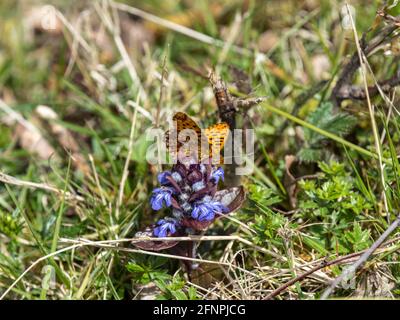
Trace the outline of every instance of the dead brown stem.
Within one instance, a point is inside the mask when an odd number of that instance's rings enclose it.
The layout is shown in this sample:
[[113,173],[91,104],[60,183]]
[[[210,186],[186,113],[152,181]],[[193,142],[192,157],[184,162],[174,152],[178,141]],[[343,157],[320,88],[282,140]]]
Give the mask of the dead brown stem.
[[[292,279],[276,289],[267,296],[266,295],[265,300],[269,300],[277,296],[294,284],[302,280],[321,269],[327,267],[345,262],[353,258],[360,256],[365,253],[369,249],[358,252],[352,253],[338,258],[331,261],[323,260],[316,266],[304,273]],[[382,246],[386,246],[391,244],[399,240],[400,240],[400,237],[396,237],[383,243]],[[378,254],[381,252],[373,252],[373,254]]]
[[[360,63],[358,51],[356,50],[348,62],[343,68],[336,84],[332,91],[331,97],[331,101],[337,106],[339,106],[343,100],[350,98],[351,96],[344,94],[349,87],[355,73],[358,69],[360,67]],[[367,43],[366,38],[365,32],[360,40],[360,47],[364,55],[367,57],[375,52],[375,48],[376,49],[386,42],[398,27],[396,24],[391,23],[391,24],[385,27],[372,39]]]

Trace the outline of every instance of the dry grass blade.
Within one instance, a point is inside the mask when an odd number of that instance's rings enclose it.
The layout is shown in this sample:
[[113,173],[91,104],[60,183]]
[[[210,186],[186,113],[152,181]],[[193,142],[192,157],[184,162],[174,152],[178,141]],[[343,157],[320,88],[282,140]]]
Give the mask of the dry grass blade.
[[0,172],[0,181],[6,184],[10,184],[12,185],[31,188],[35,189],[39,189],[49,191],[57,194],[61,196],[65,196],[65,199],[68,200],[84,201],[86,200],[82,197],[78,195],[73,194],[69,192],[65,192],[62,190],[47,184],[41,183],[37,183],[18,179],[9,175]]
[[[55,256],[61,253],[83,247],[94,247],[117,250],[121,252],[138,253],[156,256],[189,261],[201,263],[217,265],[235,269],[245,273],[262,279],[262,277],[254,273],[243,268],[230,263],[201,259],[180,256],[153,252],[135,249],[118,247],[118,243],[135,241],[140,239],[124,239],[100,241],[93,241],[85,239],[80,239],[76,240],[70,239],[60,239],[60,242],[68,243],[72,243],[72,245],[58,250],[42,257],[38,259],[27,268],[7,289],[0,297],[0,300],[4,299],[9,292],[15,287],[22,278],[40,262]],[[179,239],[181,241],[192,241],[195,239],[198,241],[231,240],[233,238],[228,236],[226,237],[176,237],[176,239],[172,237],[168,238],[150,238],[147,240],[174,240]],[[234,240],[239,238],[237,237],[233,237]],[[143,242],[143,239],[139,240]]]
[[352,27],[357,48],[358,55],[360,62],[361,67],[360,70],[362,75],[365,93],[370,116],[373,134],[375,144],[376,152],[378,156],[378,159],[380,171],[381,182],[383,189],[383,197],[385,209],[388,221],[389,221],[390,217],[388,204],[386,196],[386,187],[385,176],[382,158],[382,152],[378,130],[375,118],[374,108],[371,103],[368,89],[366,69],[366,61],[367,59],[361,48],[357,33],[351,12],[350,11],[348,4],[346,4],[347,11],[351,22]]

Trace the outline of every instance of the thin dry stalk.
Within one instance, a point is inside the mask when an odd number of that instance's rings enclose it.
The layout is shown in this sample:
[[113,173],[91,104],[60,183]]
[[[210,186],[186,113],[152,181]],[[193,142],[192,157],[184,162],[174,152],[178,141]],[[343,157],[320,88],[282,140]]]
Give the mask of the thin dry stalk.
[[380,171],[380,175],[383,191],[383,199],[388,222],[390,218],[388,205],[386,195],[386,185],[382,157],[382,152],[380,142],[379,134],[376,123],[374,109],[371,103],[368,88],[366,73],[366,57],[361,48],[359,40],[352,15],[349,7],[346,3],[346,8],[350,19],[355,40],[359,59],[361,68],[360,67],[360,71],[362,75],[365,93],[366,95],[367,103],[370,115],[372,128],[375,144],[376,152],[377,152]]
[[101,186],[97,172],[97,171],[95,167],[94,160],[92,154],[89,154],[89,159],[93,173],[97,187],[99,190],[99,191],[103,206],[106,206],[107,204],[107,202],[104,195],[104,191]]
[[61,196],[64,196],[66,200],[69,200],[84,201],[86,200],[82,197],[78,195],[73,194],[70,192],[65,192],[62,190],[50,185],[42,183],[37,183],[18,179],[9,175],[0,172],[0,181],[6,184],[9,184],[18,186],[27,187],[35,189],[39,189],[48,191],[53,192]]
[[[99,241],[92,241],[85,239],[74,240],[72,239],[60,239],[60,241],[68,243],[73,243],[72,245],[58,250],[40,258],[35,261],[7,288],[0,298],[1,301],[23,278],[26,274],[42,261],[55,256],[61,253],[78,248],[91,246],[100,248],[116,250],[121,252],[138,253],[169,258],[182,260],[186,260],[201,263],[212,264],[232,268],[253,276],[254,277],[262,279],[262,277],[250,271],[232,264],[232,263],[192,258],[174,255],[147,251],[136,249],[124,248],[108,244],[139,240],[137,237],[132,239],[123,239]],[[181,238],[181,241],[203,241],[220,240],[225,238],[223,237],[212,237],[175,237],[177,238]],[[170,238],[148,238],[159,240],[172,239]],[[224,236],[228,238],[233,236]]]
[[[137,108],[135,108],[134,114],[133,114],[130,133],[128,145],[128,152],[124,167],[119,189],[119,193],[117,201],[116,210],[116,215],[117,219],[119,218],[120,208],[122,204],[125,185],[129,174],[129,165],[132,154],[133,148],[134,136],[136,124],[137,114]],[[138,101],[139,99],[139,94],[137,99]]]
[[56,13],[57,16],[64,25],[73,36],[76,40],[86,52],[87,53],[91,56],[95,55],[95,52],[90,46],[87,42],[75,28],[65,17],[61,12],[57,10]]
[[219,74],[221,67],[225,61],[231,48],[235,41],[238,37],[240,33],[240,28],[243,20],[241,15],[238,12],[235,16],[232,26],[227,37],[227,39],[224,45],[220,55],[218,59],[218,69],[215,71]]
[[[98,2],[94,3],[94,7],[99,16],[106,27],[111,34],[114,40],[116,46],[121,56],[125,66],[134,84],[138,89],[142,102],[146,102],[147,96],[143,87],[140,79],[137,73],[136,69],[131,60],[124,44],[122,40],[120,31],[118,15],[115,7],[110,5],[109,1],[102,1],[102,7]],[[110,16],[109,8],[112,12],[112,17]]]

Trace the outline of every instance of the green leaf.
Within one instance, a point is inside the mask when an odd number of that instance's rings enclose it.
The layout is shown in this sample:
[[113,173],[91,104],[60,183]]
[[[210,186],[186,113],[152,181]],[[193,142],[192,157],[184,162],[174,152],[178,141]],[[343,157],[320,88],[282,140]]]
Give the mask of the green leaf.
[[367,230],[363,230],[358,222],[354,222],[353,229],[353,230],[345,233],[344,235],[344,239],[347,244],[347,246],[350,250],[359,251],[360,251],[369,247],[370,245],[370,230],[366,229]]
[[268,207],[274,204],[281,202],[281,201],[280,197],[275,194],[274,190],[271,189],[261,185],[256,184],[252,184],[250,185],[249,186],[249,198],[253,201],[265,207]]
[[320,254],[325,255],[329,254],[329,251],[325,249],[325,246],[323,242],[319,240],[315,239],[305,235],[303,235],[302,240],[306,245],[320,253]]
[[332,161],[328,164],[324,162],[318,161],[318,165],[321,170],[325,173],[332,176],[336,176],[341,175],[341,176],[345,175],[345,165],[337,162],[336,161]]
[[[324,102],[314,111],[307,116],[306,121],[312,125],[318,127],[318,128],[341,137],[350,132],[356,123],[357,119],[349,114],[341,112],[333,114],[333,105],[329,102]],[[300,160],[307,162],[315,162],[324,158],[327,158],[323,156],[328,153],[324,146],[323,142],[327,140],[326,137],[309,128],[304,127],[304,146],[297,154]]]
[[297,153],[297,157],[301,160],[299,161],[308,162],[315,162],[322,158],[323,153],[322,150],[315,149],[309,148],[303,148]]

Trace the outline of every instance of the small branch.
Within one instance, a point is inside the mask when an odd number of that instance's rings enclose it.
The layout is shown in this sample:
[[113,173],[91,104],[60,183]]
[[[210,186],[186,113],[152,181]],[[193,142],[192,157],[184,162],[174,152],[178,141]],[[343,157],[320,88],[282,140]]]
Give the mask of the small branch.
[[[326,258],[323,260],[316,266],[304,273],[292,279],[276,289],[267,296],[264,300],[269,300],[277,296],[294,284],[302,280],[321,269],[334,265],[342,263],[361,255],[367,252],[367,250],[362,251],[346,255],[338,258],[331,261],[326,261]],[[396,241],[400,240],[400,238],[396,238],[388,241],[382,245],[388,245]],[[379,254],[376,251],[375,254]]]
[[[229,92],[226,85],[220,77],[213,72],[210,72],[209,80],[212,86],[218,109],[219,117],[221,121],[227,123],[232,135],[236,127],[237,123],[236,121],[236,117],[238,110],[234,102],[235,100]],[[240,184],[240,176],[237,176],[236,173],[237,162],[234,155],[233,156],[232,163],[225,166],[225,185],[229,187],[230,186],[236,186]],[[234,143],[234,139],[231,139],[232,143],[230,147],[233,155],[235,148]]]
[[261,103],[262,102],[266,101],[267,97],[254,97],[256,98],[252,98],[240,99],[234,100],[234,105],[237,109],[241,109],[245,112],[251,108],[252,107]]
[[319,265],[300,275],[287,282],[270,293],[264,300],[269,300],[273,298],[281,293],[294,284],[300,281],[319,270],[324,268],[347,260],[353,258],[353,257],[358,255],[358,253],[348,256],[344,256],[329,262],[325,261],[324,261]]
[[[237,126],[236,116],[240,113],[245,113],[252,107],[265,101],[266,97],[259,97],[242,99],[232,96],[223,80],[213,72],[210,72],[209,78],[214,94],[218,108],[219,117],[221,121],[227,123],[232,135]],[[235,155],[233,155],[232,164],[226,165],[225,182],[225,186],[236,186],[240,184],[240,179],[238,175],[236,175],[236,169],[238,161],[235,160]],[[233,153],[236,149],[233,137],[232,138],[232,145],[230,146]]]
[[[336,98],[342,101],[350,99],[351,100],[364,100],[367,98],[366,93],[363,87],[354,85],[349,85],[345,84],[336,94]],[[394,76],[389,79],[379,82],[378,84],[381,88],[383,93],[388,93],[396,87],[400,85],[400,68]],[[378,86],[368,86],[368,92],[370,97],[374,97],[380,94]]]
[[368,260],[368,259],[378,248],[385,240],[400,224],[400,214],[383,234],[379,237],[369,249],[365,251],[359,259],[349,268],[342,272],[342,274],[334,280],[330,286],[324,292],[321,297],[322,300],[327,299],[337,286],[340,283],[350,275],[354,274],[356,270]]
[[388,14],[382,10],[381,9],[377,11],[377,15],[381,16],[382,18],[391,23],[395,25],[396,26],[400,27],[400,19],[397,17],[391,16],[393,15]]
[[[355,73],[360,66],[359,53],[357,49],[353,54],[349,61],[343,68],[337,81],[335,86],[332,91],[330,98],[338,107],[343,100],[341,97],[341,91],[345,86],[349,86],[352,80]],[[367,44],[366,39],[366,34],[363,35],[359,42],[359,47],[363,54],[367,57],[373,53],[379,47],[387,41],[388,39],[399,26],[392,24],[385,27],[371,40]]]

